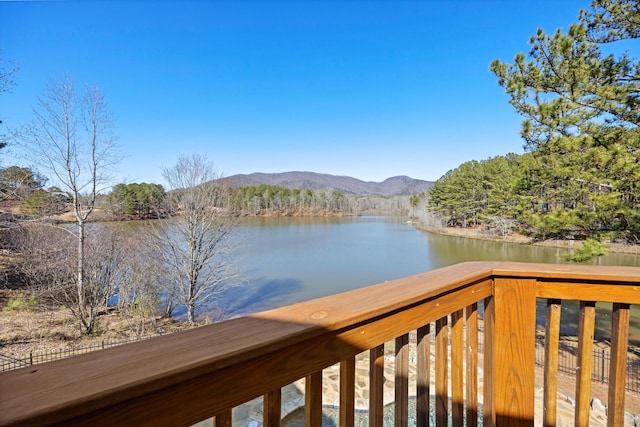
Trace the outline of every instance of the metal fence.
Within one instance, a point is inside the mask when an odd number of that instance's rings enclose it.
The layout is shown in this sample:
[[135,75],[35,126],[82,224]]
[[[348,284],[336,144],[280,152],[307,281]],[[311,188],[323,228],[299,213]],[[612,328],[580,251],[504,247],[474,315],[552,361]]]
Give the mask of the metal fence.
[[[72,356],[151,338],[152,336],[114,341],[104,341],[94,344],[76,348],[41,352],[31,352],[18,358],[0,354],[0,373],[11,370],[66,358]],[[576,371],[577,351],[577,342],[564,340],[560,342],[558,358],[558,371],[570,375],[575,375]],[[609,348],[596,348],[593,352],[593,358],[592,381],[608,384],[609,375],[610,353]],[[640,393],[640,356],[634,355],[628,357],[627,375],[625,387],[628,391]],[[544,367],[544,339],[538,339],[536,345],[536,365]],[[411,341],[415,343],[415,332]],[[479,348],[482,349],[482,341]]]
[[[558,372],[572,375],[576,375],[578,349],[577,342],[569,341],[561,341],[559,346],[558,359]],[[609,384],[609,378],[610,354],[610,348],[595,348],[593,351],[592,382],[598,382],[604,384]],[[626,391],[640,393],[640,357],[634,354],[627,358],[627,372],[625,384]],[[544,365],[545,348],[543,339],[539,339],[536,344],[536,365],[543,367]]]
[[31,351],[27,354],[18,357],[14,357],[0,353],[0,373],[11,370],[53,361],[67,358],[72,356],[91,352],[121,345],[150,338],[153,336],[144,336],[146,337],[118,340],[108,340],[93,344],[75,348],[41,352]]

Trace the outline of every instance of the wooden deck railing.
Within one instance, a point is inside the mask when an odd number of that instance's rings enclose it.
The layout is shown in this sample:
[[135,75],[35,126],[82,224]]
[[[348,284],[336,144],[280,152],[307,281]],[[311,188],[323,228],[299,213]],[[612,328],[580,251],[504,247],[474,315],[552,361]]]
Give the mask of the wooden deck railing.
[[[536,298],[547,299],[544,393],[544,425],[556,425],[556,380],[560,309],[563,300],[580,300],[576,425],[588,425],[595,301],[613,302],[608,424],[624,425],[624,388],[630,304],[640,304],[640,268],[628,268],[483,262],[464,263],[389,282],[154,339],[0,374],[0,425],[188,425],[215,416],[216,426],[231,426],[231,408],[260,396],[264,396],[264,425],[281,425],[281,387],[305,377],[305,426],[320,426],[322,421],[322,369],[340,362],[340,426],[354,426],[355,355],[369,351],[369,425],[383,425],[384,343],[395,339],[395,426],[409,424],[408,333],[417,331],[416,425],[429,425],[429,406],[435,406],[436,425],[534,425]],[[484,334],[484,353],[478,355],[478,334]],[[484,307],[483,322],[478,321],[478,304]],[[484,373],[481,387],[478,373]]]

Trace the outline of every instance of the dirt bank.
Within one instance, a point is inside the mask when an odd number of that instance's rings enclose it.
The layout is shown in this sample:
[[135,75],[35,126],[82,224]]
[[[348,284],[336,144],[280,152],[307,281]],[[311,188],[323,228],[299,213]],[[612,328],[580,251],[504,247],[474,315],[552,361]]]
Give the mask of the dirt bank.
[[[569,240],[549,239],[542,241],[536,241],[530,237],[515,233],[509,235],[504,237],[500,235],[488,233],[484,228],[479,226],[466,228],[446,227],[435,228],[416,223],[416,228],[420,230],[436,234],[474,239],[488,241],[502,242],[537,246],[563,248],[568,249],[580,247],[583,243],[578,240]],[[631,245],[620,243],[616,243],[606,242],[610,253],[624,253],[640,255],[640,245]]]
[[8,302],[12,299],[28,300],[29,292],[23,289],[0,289],[0,356],[20,358],[31,351],[36,352],[54,352],[78,348],[106,342],[135,339],[139,334],[144,336],[163,335],[194,327],[185,322],[164,318],[158,318],[148,322],[143,330],[140,327],[137,334],[134,325],[114,309],[99,315],[94,333],[88,336],[81,334],[78,323],[68,309],[51,307],[45,308],[37,305],[20,309],[8,309]]

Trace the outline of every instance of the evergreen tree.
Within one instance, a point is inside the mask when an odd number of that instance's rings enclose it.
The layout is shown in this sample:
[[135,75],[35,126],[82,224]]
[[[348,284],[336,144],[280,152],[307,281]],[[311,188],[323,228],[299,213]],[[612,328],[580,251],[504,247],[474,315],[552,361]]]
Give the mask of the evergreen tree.
[[137,183],[121,184],[116,185],[107,197],[107,202],[112,212],[118,215],[135,216],[141,218],[147,218],[157,216],[159,208],[163,202],[166,196],[164,188],[160,184]]
[[16,166],[11,166],[0,170],[0,199],[12,197],[19,199],[24,199],[32,193],[43,186],[47,179],[38,173],[29,168]]
[[490,66],[510,98],[510,102],[524,118],[521,132],[526,148],[534,152],[533,160],[527,166],[525,184],[520,188],[535,205],[528,218],[535,227],[541,227],[546,232],[562,235],[577,233],[596,235],[604,231],[615,231],[634,241],[640,239],[640,229],[634,225],[640,223],[640,164],[638,160],[640,153],[640,63],[627,52],[617,55],[607,52],[609,44],[624,39],[637,39],[640,32],[640,9],[638,1],[597,0],[592,3],[592,10],[580,12],[580,21],[571,25],[565,34],[559,29],[552,36],[540,29],[530,41],[531,48],[528,55],[518,52],[512,65],[496,60]]
[[429,192],[429,206],[430,210],[440,213],[445,221],[446,225],[466,227],[486,223],[489,218],[494,223],[497,219],[512,220],[520,209],[518,196],[515,190],[517,183],[518,167],[521,155],[509,154],[505,156],[499,156],[480,161],[472,161],[464,163],[457,168],[449,171],[434,184]]

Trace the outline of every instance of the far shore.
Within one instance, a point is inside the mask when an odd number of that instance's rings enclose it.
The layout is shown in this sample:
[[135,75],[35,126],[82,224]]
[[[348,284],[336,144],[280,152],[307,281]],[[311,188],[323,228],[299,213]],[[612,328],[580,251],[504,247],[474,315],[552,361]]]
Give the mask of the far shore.
[[[489,233],[481,226],[463,228],[457,227],[445,227],[441,226],[431,227],[418,221],[412,221],[416,228],[430,233],[478,240],[557,248],[568,250],[582,246],[582,241],[576,240],[549,239],[538,241],[531,237],[517,233],[510,233],[506,236]],[[368,213],[354,214],[335,210],[317,209],[303,209],[301,210],[267,210],[256,213],[241,212],[238,217],[335,217],[358,216]],[[91,222],[117,222],[143,219],[132,217],[118,217],[100,208],[96,208],[93,213]],[[614,242],[606,242],[610,253],[620,253],[640,255],[640,244],[629,244]],[[76,221],[73,212],[66,212],[56,216],[54,221],[72,223]],[[14,214],[18,213],[19,209],[15,207],[7,211]],[[382,214],[376,211],[369,214]]]
[[[487,233],[482,227],[470,227],[466,228],[448,227],[429,227],[416,221],[415,225],[417,229],[431,233],[455,237],[459,237],[479,240],[537,246],[546,247],[554,247],[568,250],[572,248],[576,248],[581,246],[582,242],[578,240],[571,240],[549,239],[541,241],[537,241],[530,237],[515,233],[512,233],[504,237],[499,235],[491,234]],[[640,245],[632,245],[621,243],[606,242],[610,253],[623,253],[640,255]]]

